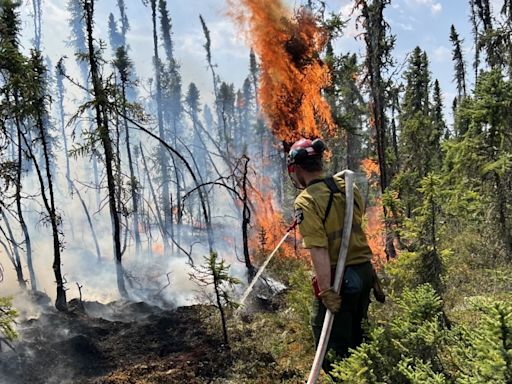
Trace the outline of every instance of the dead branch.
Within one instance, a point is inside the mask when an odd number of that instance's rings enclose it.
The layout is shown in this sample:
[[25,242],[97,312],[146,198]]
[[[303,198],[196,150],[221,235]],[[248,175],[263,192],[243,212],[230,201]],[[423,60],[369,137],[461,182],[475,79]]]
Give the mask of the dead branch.
[[160,295],[164,289],[170,286],[171,284],[170,276],[172,272],[168,272],[166,275],[166,276],[168,283],[161,288],[157,293],[157,295]]

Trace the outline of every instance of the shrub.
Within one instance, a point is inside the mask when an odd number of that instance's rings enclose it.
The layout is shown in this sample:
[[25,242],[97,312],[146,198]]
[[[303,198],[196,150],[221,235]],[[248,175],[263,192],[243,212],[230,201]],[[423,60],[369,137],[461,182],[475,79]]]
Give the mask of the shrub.
[[3,342],[9,346],[11,346],[10,342],[17,338],[17,334],[14,328],[15,320],[17,315],[17,311],[12,308],[12,297],[0,297],[0,351],[1,349],[1,342]]

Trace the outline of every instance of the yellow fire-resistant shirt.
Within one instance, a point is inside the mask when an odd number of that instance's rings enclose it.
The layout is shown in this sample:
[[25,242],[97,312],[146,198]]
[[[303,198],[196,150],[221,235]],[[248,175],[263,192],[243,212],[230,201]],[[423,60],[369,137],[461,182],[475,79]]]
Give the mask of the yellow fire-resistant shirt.
[[[324,225],[323,221],[331,192],[325,182],[315,182],[301,192],[295,200],[296,217],[299,223],[299,230],[303,238],[303,246],[307,249],[318,247],[328,249],[331,265],[336,266],[338,259],[342,236],[345,211],[345,184],[343,176],[336,176],[334,180],[342,193],[335,193],[332,205]],[[372,257],[372,253],[361,225],[364,211],[362,198],[358,189],[354,185],[354,196],[355,202],[352,229],[346,262],[346,266],[364,263],[370,261]]]

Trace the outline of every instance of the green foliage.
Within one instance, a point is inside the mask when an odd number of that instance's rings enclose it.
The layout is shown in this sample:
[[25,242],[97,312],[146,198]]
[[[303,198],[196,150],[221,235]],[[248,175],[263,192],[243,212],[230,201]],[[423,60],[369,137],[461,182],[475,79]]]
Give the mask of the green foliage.
[[477,329],[463,329],[455,350],[455,358],[458,370],[457,375],[457,383],[464,384],[490,383],[501,384],[507,384],[512,382],[512,305],[510,301],[506,302],[493,300],[477,297],[470,301],[470,305],[480,313],[481,317]]
[[351,356],[335,365],[333,376],[345,383],[361,384],[402,383],[420,383],[422,377],[432,376],[438,381],[429,381],[433,383],[443,383],[441,371],[442,367],[439,352],[445,333],[441,323],[441,312],[442,302],[430,285],[422,285],[413,290],[405,289],[402,296],[396,300],[396,312],[391,320],[386,325],[374,328],[370,333],[368,340],[355,350]]
[[[287,296],[287,301],[291,310],[294,312],[303,324],[309,325],[311,313],[312,297],[311,274],[303,263],[292,271],[288,279],[289,289]],[[306,340],[311,338],[311,332],[307,325],[304,329],[304,335]]]
[[224,259],[219,259],[216,252],[212,252],[209,256],[204,256],[204,264],[192,267],[195,271],[189,275],[193,281],[201,287],[205,287],[212,286],[219,293],[218,297],[212,297],[212,303],[217,306],[220,304],[221,306],[236,307],[236,302],[231,298],[231,294],[233,287],[241,282],[237,279],[229,275],[229,271],[230,265],[226,264]]
[[16,310],[12,306],[12,297],[0,297],[0,342],[2,341],[9,342],[15,340],[18,336],[13,326],[16,318],[18,314]]
[[482,230],[485,234],[489,243],[500,242],[504,254],[510,259],[512,252],[512,243],[510,215],[511,199],[510,194],[505,192],[512,181],[511,163],[512,159],[512,135],[510,135],[510,118],[512,111],[510,100],[512,96],[512,82],[504,77],[499,70],[480,73],[473,97],[465,99],[457,109],[457,119],[467,123],[468,129],[461,138],[452,141],[445,146],[447,160],[445,164],[446,184],[450,183],[453,193],[450,205],[457,208],[460,196],[477,195],[480,206],[470,206],[477,218],[483,226]]
[[435,373],[432,369],[431,365],[420,360],[420,361],[415,362],[415,360],[411,358],[407,358],[399,362],[398,371],[403,374],[410,384],[443,384],[447,383],[446,379],[444,375],[439,373]]
[[479,384],[484,383],[509,384],[512,379],[512,305],[510,300],[505,301],[478,296],[466,300],[466,311],[471,312],[474,320],[469,323],[459,324],[450,329],[443,326],[442,301],[429,284],[411,290],[407,288],[386,313],[391,316],[391,320],[370,330],[367,341],[355,350],[350,357],[335,364],[334,377],[345,383],[354,384],[418,384],[422,383],[441,384]]
[[203,288],[213,287],[213,294],[205,293],[212,304],[218,309],[221,320],[222,330],[224,342],[227,346],[228,342],[227,323],[225,307],[232,309],[237,307],[237,303],[232,298],[231,294],[234,286],[240,283],[239,280],[229,275],[229,265],[225,265],[225,260],[218,260],[218,256],[216,252],[211,252],[209,256],[204,257],[205,264],[198,266],[193,266],[194,272],[189,274],[191,280]]

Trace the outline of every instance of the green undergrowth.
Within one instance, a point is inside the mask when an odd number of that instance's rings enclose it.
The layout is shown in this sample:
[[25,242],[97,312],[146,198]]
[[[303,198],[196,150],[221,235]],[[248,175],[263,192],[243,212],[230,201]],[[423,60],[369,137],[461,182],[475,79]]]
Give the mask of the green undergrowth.
[[[441,286],[436,289],[422,282],[422,253],[402,250],[398,258],[388,263],[380,273],[384,283],[387,296],[386,304],[371,303],[365,341],[350,357],[336,363],[333,380],[322,373],[319,383],[386,384],[508,384],[512,383],[512,268],[497,248],[485,245],[478,230],[466,229],[439,244],[439,253],[442,264]],[[268,274],[287,285],[287,291],[274,299],[271,310],[246,312],[237,317],[231,314],[229,322],[231,363],[223,383],[304,383],[307,378],[315,352],[310,326],[310,316],[312,292],[310,266],[303,260],[278,258],[269,265]]]
[[421,254],[417,252],[402,252],[398,258],[388,263],[383,272],[388,297],[385,306],[372,305],[370,311],[370,322],[366,341],[347,359],[337,363],[335,372],[336,382],[359,384],[486,384],[512,384],[512,268],[497,248],[486,244],[477,230],[466,230],[446,240],[439,249],[443,268],[440,288],[436,291],[428,284],[421,284]]

